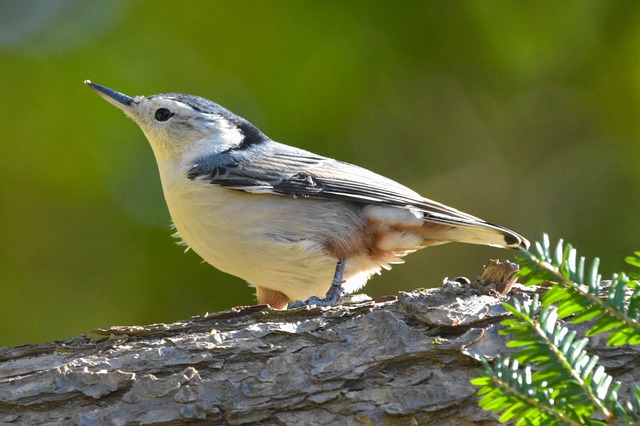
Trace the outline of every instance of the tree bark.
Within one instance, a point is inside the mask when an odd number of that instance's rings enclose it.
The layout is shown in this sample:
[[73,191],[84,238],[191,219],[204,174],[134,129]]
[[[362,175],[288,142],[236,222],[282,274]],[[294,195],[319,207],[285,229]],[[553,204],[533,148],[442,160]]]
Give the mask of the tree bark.
[[[141,327],[114,327],[94,331],[108,337],[93,339],[87,335],[46,344],[0,349],[0,421],[4,424],[48,424],[115,425],[165,423],[301,425],[335,424],[352,425],[404,424],[455,425],[497,425],[497,416],[477,407],[476,388],[468,381],[476,376],[480,358],[506,352],[504,336],[499,335],[499,322],[508,315],[501,303],[513,297],[526,298],[539,289],[515,285],[510,296],[502,296],[494,291],[483,294],[473,285],[462,280],[445,282],[442,287],[341,306],[278,311],[262,306],[240,307],[171,324],[159,324]],[[636,347],[608,348],[603,338],[592,338],[591,353],[597,353],[609,373],[628,384],[640,382],[640,350]]]

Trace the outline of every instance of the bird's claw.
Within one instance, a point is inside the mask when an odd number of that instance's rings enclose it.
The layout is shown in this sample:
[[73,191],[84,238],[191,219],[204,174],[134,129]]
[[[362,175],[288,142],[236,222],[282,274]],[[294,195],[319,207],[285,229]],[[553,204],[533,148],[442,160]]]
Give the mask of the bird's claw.
[[325,307],[332,306],[340,302],[343,297],[343,291],[342,284],[344,284],[343,275],[346,263],[344,258],[340,258],[337,263],[335,273],[331,285],[324,298],[320,298],[316,296],[312,296],[308,299],[304,301],[294,301],[289,307],[289,309],[294,309],[309,306],[318,306]]

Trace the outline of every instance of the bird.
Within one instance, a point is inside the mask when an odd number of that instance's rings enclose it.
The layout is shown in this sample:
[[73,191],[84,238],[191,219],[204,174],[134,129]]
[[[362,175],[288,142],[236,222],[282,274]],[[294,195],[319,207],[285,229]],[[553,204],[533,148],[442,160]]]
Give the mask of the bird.
[[455,242],[486,245],[504,248],[528,248],[529,241],[515,232],[424,197],[402,184],[361,167],[274,141],[248,121],[216,103],[198,96],[176,93],[131,97],[86,79],[85,83],[107,101],[121,110],[139,126],[150,144],[156,160],[164,195],[173,223],[181,240],[208,263],[221,271],[242,278],[255,288],[258,303],[284,310],[293,301],[303,305],[331,306],[364,286],[371,276],[404,261],[404,256],[426,247]]

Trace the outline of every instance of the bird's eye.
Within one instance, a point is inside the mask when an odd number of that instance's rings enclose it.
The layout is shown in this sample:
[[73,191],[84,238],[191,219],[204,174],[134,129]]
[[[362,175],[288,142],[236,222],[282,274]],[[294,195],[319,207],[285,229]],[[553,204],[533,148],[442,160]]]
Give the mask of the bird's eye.
[[166,108],[160,108],[155,111],[155,118],[157,121],[164,122],[168,120],[174,115],[175,115],[173,112]]

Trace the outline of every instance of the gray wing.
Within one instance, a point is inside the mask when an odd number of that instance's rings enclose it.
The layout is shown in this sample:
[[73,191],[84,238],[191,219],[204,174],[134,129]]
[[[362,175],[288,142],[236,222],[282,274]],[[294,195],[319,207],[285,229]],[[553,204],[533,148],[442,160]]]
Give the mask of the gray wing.
[[269,140],[268,144],[262,143],[200,159],[193,164],[188,175],[190,179],[204,180],[212,184],[255,193],[268,193],[293,197],[348,201],[357,203],[385,205],[400,207],[414,207],[426,213],[425,219],[432,217],[440,222],[465,223],[485,223],[482,220],[444,205],[425,198],[408,188],[392,180],[357,166],[324,157],[299,149],[275,142]]
[[360,167],[331,159],[269,140],[265,142],[249,145],[197,160],[191,167],[188,174],[189,179],[205,181],[215,185],[253,193],[266,193],[292,197],[338,200],[356,203],[383,205],[404,208],[413,207],[423,212],[425,221],[431,223],[431,231],[440,230],[438,241],[456,241],[505,247],[529,247],[526,239],[511,230],[488,223],[478,218],[423,197],[401,184]]

